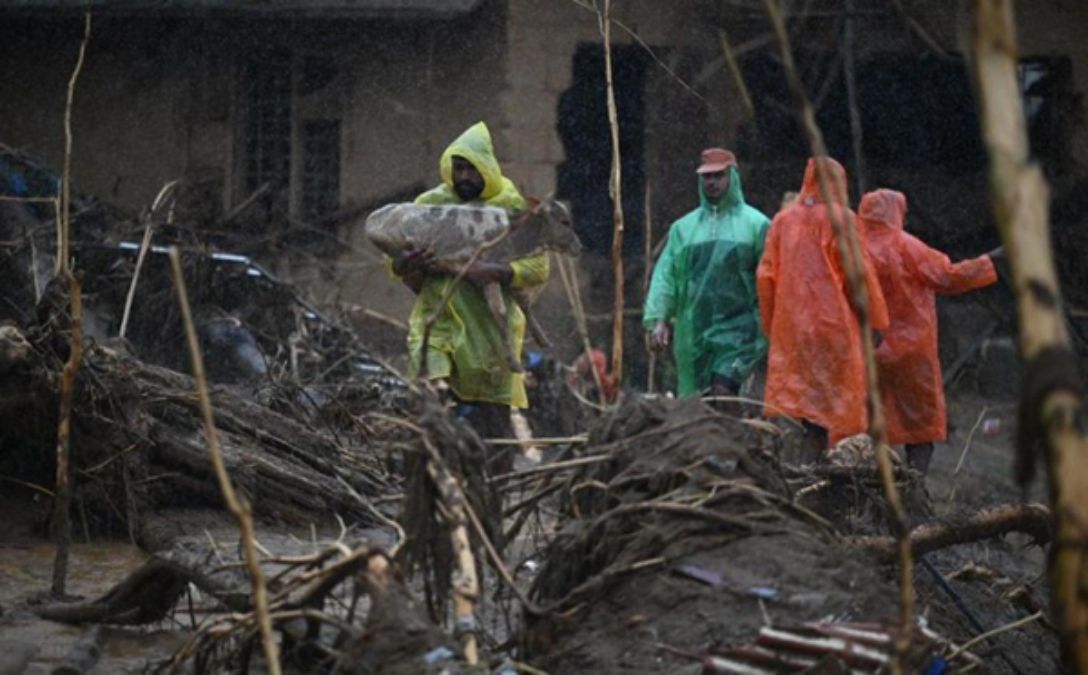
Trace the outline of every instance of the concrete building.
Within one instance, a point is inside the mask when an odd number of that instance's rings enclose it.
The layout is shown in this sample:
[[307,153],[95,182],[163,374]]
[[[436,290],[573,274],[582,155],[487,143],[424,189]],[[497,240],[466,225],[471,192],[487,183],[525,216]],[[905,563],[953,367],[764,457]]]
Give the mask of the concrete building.
[[[604,262],[612,230],[607,182],[611,158],[605,108],[602,30],[591,2],[573,0],[267,0],[245,4],[210,0],[96,0],[91,40],[75,94],[73,175],[77,189],[135,210],[149,203],[167,180],[184,178],[190,206],[210,222],[237,207],[258,191],[292,217],[351,244],[335,268],[322,263],[313,292],[403,317],[411,296],[391,282],[348,219],[328,218],[356,207],[408,197],[438,181],[437,158],[447,143],[475,120],[488,121],[504,171],[528,194],[556,193],[571,200],[589,253],[584,261],[590,306],[605,309],[612,290]],[[615,3],[614,54],[633,303],[641,297],[643,227],[649,202],[657,241],[664,226],[696,205],[694,163],[700,148],[714,143],[737,148],[750,203],[773,214],[784,191],[798,188],[807,151],[791,117],[790,102],[762,2],[750,0],[626,0]],[[964,56],[965,14],[960,4],[943,1],[789,0],[790,30],[801,73],[832,151],[859,178],[849,104],[853,88],[862,132],[863,186],[893,186],[909,192],[916,230],[938,245],[971,254],[994,242],[985,190],[984,159]],[[7,69],[0,105],[0,141],[58,167],[63,155],[62,121],[66,91],[83,28],[81,0],[24,0],[0,3],[0,54]],[[1081,180],[1088,133],[1077,117],[1088,82],[1088,44],[1081,36],[1088,5],[1078,0],[1041,0],[1019,5],[1024,105],[1030,117],[1037,152],[1058,187]],[[557,304],[556,317],[570,314]]]

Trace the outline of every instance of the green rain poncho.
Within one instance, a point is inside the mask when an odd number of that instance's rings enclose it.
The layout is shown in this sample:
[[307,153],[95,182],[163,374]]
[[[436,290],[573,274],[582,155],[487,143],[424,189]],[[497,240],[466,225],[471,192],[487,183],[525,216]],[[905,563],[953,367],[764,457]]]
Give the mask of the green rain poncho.
[[[447,379],[454,393],[462,400],[512,405],[521,408],[527,407],[527,398],[522,375],[509,370],[502,336],[479,289],[463,280],[451,295],[447,306],[433,326],[428,345],[427,363],[429,377]],[[451,204],[462,203],[452,187],[452,156],[460,156],[472,163],[484,178],[485,186],[479,199],[485,204],[513,211],[527,209],[527,204],[512,182],[503,175],[494,154],[490,133],[482,121],[468,129],[445,150],[440,159],[442,184],[420,195],[415,202],[422,204]],[[452,279],[448,276],[431,276],[425,280],[411,313],[408,341],[410,358],[409,375],[414,377],[419,369],[424,324],[439,303]],[[549,261],[547,252],[512,262],[513,276],[512,287],[523,288],[543,284],[549,276]],[[525,316],[504,290],[508,315],[508,325],[515,344],[515,354],[520,356],[525,326]]]
[[680,396],[693,395],[710,386],[714,373],[741,384],[766,352],[767,344],[760,327],[755,277],[769,223],[765,215],[745,203],[739,174],[735,166],[729,166],[729,190],[714,204],[710,203],[699,181],[700,207],[673,223],[667,243],[656,264],[644,312],[644,327],[651,330],[658,320],[672,321],[674,327],[674,348]]

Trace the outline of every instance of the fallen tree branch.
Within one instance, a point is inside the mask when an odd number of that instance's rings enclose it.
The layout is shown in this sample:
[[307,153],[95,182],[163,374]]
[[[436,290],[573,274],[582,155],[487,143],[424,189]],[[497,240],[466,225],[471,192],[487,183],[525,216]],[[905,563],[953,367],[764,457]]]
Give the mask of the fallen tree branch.
[[[963,521],[938,524],[928,524],[914,528],[910,533],[911,546],[916,556],[923,556],[931,552],[952,546],[970,543],[1000,536],[1012,532],[1019,532],[1030,535],[1040,544],[1052,539],[1051,511],[1041,503],[1028,504],[1006,504],[982,511]],[[898,554],[898,543],[894,537],[856,537],[847,540],[848,545],[867,550],[884,563],[894,562]]]

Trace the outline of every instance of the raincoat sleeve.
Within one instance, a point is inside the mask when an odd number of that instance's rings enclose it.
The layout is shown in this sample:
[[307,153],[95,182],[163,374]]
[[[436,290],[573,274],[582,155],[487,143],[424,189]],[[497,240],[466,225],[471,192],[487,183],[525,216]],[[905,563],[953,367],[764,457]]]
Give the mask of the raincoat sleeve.
[[756,264],[757,268],[763,254],[765,247],[767,235],[771,221],[763,214],[759,213],[760,219],[757,226],[753,243],[754,247]]
[[777,217],[768,228],[763,245],[762,255],[757,270],[757,293],[761,322],[764,334],[770,338],[774,311],[775,291],[778,262],[778,234],[779,228],[774,225],[779,221]]
[[946,294],[962,293],[987,286],[996,282],[997,276],[992,260],[986,255],[956,263],[951,262],[947,255],[928,246],[919,240],[913,239],[908,241],[907,262],[913,274],[924,280],[925,284],[936,292]]
[[659,320],[668,321],[674,317],[675,309],[675,299],[678,281],[676,267],[676,262],[682,248],[678,228],[674,225],[665,246],[655,265],[649,291],[646,299],[643,318],[643,325],[647,330],[652,329]]
[[548,280],[550,272],[550,260],[549,255],[546,251],[539,254],[516,260],[510,263],[513,274],[513,278],[511,282],[511,287],[519,289],[539,286]]

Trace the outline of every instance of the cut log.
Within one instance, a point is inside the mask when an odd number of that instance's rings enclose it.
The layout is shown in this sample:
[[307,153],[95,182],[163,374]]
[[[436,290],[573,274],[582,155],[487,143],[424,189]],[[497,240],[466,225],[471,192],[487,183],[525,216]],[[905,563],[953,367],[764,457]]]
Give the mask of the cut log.
[[[1003,535],[1013,531],[1031,535],[1038,543],[1051,540],[1052,533],[1049,508],[1041,504],[1008,504],[985,510],[961,522],[923,525],[913,529],[910,534],[912,548],[918,556],[950,546],[974,542]],[[858,537],[848,540],[851,545],[870,551],[882,562],[889,563],[894,562],[898,554],[898,544],[893,537]]]

